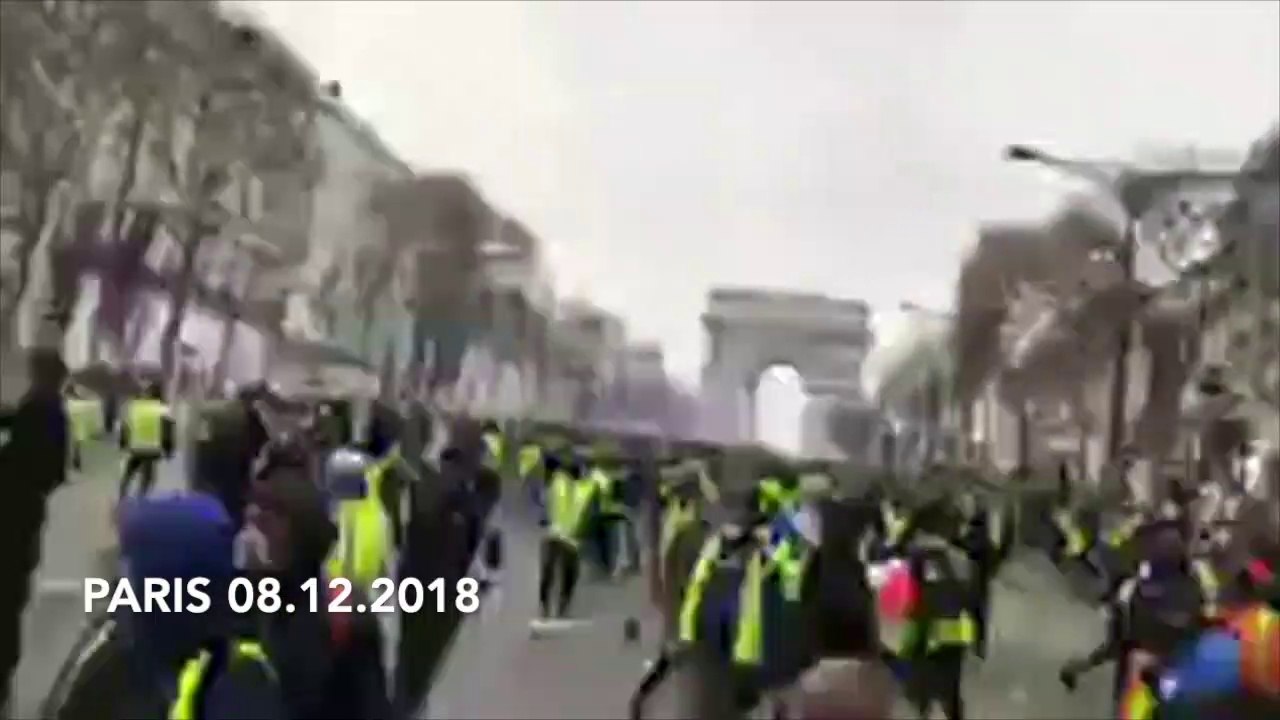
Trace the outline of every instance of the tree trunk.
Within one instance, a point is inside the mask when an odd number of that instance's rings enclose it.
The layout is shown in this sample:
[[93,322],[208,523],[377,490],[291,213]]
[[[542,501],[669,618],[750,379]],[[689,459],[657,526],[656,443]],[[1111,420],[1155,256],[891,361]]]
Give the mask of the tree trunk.
[[85,215],[70,182],[59,182],[53,193],[54,208],[48,214],[36,252],[44,252],[44,276],[35,284],[40,296],[32,299],[37,311],[31,346],[55,351],[62,355],[65,332],[70,322],[78,294],[79,265],[76,251],[77,236],[89,230],[88,225],[95,219],[101,222],[100,214]]
[[233,347],[240,317],[240,310],[247,298],[253,294],[258,276],[258,270],[256,264],[249,269],[249,275],[242,297],[232,298],[233,308],[225,317],[221,334],[218,356],[213,371],[212,384],[214,391],[219,391],[226,380],[231,352]]
[[[143,114],[139,111],[130,126],[127,136],[126,154],[122,175],[113,204],[111,223],[108,229],[108,237],[112,248],[118,248],[123,242],[123,234],[128,207],[128,198],[136,184],[139,162],[146,126]],[[89,355],[91,363],[99,360],[103,335],[97,313],[90,319]],[[117,338],[117,342],[123,345],[123,338]]]
[[[21,313],[31,281],[33,252],[39,245],[47,221],[54,184],[44,179],[36,179],[31,190],[24,190],[21,194],[18,219],[9,227],[20,237],[13,260],[17,266],[16,289],[0,303],[0,353],[9,350],[18,341]],[[23,178],[25,184],[29,179]]]
[[359,333],[359,354],[361,359],[366,362],[373,364],[373,360],[370,356],[369,349],[370,341],[374,319],[374,311],[372,301],[362,301],[359,311],[360,324]]
[[212,391],[216,393],[221,391],[221,389],[226,382],[231,351],[234,346],[235,336],[237,331],[238,313],[232,312],[224,317],[221,333],[218,353],[213,370],[213,376],[211,381]]
[[172,383],[175,377],[176,365],[176,355],[181,335],[181,330],[193,288],[196,259],[202,238],[203,227],[198,213],[192,213],[183,237],[181,265],[177,277],[171,279],[170,313],[166,322],[161,340],[160,352],[161,370],[166,385]]

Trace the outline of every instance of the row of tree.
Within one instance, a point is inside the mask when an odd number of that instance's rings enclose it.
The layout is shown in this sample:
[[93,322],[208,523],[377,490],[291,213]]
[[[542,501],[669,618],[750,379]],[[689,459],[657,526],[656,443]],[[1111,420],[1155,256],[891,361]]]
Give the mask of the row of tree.
[[[171,308],[160,338],[160,370],[171,379],[177,369],[183,320],[194,301],[224,307],[226,298],[202,283],[202,251],[237,239],[259,219],[244,217],[243,189],[251,178],[296,192],[310,215],[314,190],[327,171],[317,126],[330,93],[271,36],[227,20],[214,0],[37,0],[0,3],[0,169],[18,194],[4,216],[8,267],[0,297],[0,354],[15,349],[20,314],[35,320],[34,345],[61,350],[88,263],[95,263],[102,291],[92,326],[92,345],[104,344],[113,358],[134,358],[151,307],[141,300],[143,288],[164,289]],[[510,336],[503,355],[537,356],[539,376],[546,374],[547,323],[520,300],[484,287],[485,239],[495,239],[520,256],[537,242],[517,223],[495,212],[463,175],[431,173],[400,181],[371,181],[363,210],[380,218],[385,232],[378,238],[352,238],[354,253],[320,280],[332,290],[344,272],[350,273],[362,329],[361,354],[374,365],[385,364],[392,351],[373,346],[370,329],[384,296],[397,295],[413,315],[410,376],[452,377],[466,347],[482,334]],[[163,236],[175,256],[162,268],[154,268],[153,240]],[[228,320],[215,372],[225,366],[233,320]]]
[[[144,208],[181,248],[177,271],[164,279],[173,306],[161,340],[161,368],[172,372],[184,313],[199,289],[195,272],[202,243],[226,230],[239,206],[225,201],[247,177],[262,173],[293,173],[305,182],[319,177],[319,152],[309,133],[316,104],[315,83],[270,58],[259,33],[227,22],[211,0],[190,0],[178,3],[143,0],[47,0],[0,3],[0,167],[17,189],[17,202],[5,218],[11,268],[0,313],[0,340],[6,350],[13,346],[19,306],[37,307],[36,346],[60,348],[75,305],[85,260],[109,257]],[[159,175],[163,189],[140,199],[137,186],[144,167]]]

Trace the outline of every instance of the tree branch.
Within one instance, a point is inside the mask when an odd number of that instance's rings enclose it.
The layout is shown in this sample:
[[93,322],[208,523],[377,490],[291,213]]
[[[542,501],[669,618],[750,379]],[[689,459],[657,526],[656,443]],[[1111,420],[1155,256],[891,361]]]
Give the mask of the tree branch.
[[32,75],[45,95],[54,107],[61,110],[69,117],[74,118],[76,113],[76,109],[73,103],[66,97],[66,93],[49,75],[42,61],[37,57],[32,57],[30,64]]

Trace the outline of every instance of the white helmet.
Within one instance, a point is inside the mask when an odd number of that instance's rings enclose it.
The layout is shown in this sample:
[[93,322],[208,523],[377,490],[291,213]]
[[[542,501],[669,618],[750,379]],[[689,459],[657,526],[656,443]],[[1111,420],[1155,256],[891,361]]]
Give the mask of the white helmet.
[[357,499],[365,497],[369,486],[365,476],[373,463],[372,458],[363,452],[349,448],[340,448],[331,452],[325,460],[322,477],[325,489],[336,499]]

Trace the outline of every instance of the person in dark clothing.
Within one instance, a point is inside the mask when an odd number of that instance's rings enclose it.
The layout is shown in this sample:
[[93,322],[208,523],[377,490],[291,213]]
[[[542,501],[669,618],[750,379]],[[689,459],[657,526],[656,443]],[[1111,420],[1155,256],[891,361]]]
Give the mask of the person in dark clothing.
[[120,512],[120,546],[132,584],[141,588],[149,578],[162,578],[170,582],[207,578],[210,607],[202,613],[123,608],[115,615],[129,639],[130,683],[123,691],[129,699],[123,717],[194,717],[222,720],[244,719],[283,720],[289,716],[277,675],[277,661],[263,650],[253,623],[233,613],[227,603],[228,589],[236,574],[232,557],[236,529],[218,499],[206,494],[128,500]]
[[1108,662],[1115,662],[1112,691],[1118,709],[1128,696],[1142,692],[1142,675],[1151,668],[1159,665],[1202,627],[1204,619],[1205,594],[1186,557],[1179,525],[1175,521],[1143,528],[1139,539],[1144,560],[1137,573],[1122,580],[1107,606],[1107,631],[1104,640],[1085,657],[1075,658],[1064,664],[1058,678],[1065,687],[1074,690],[1079,676]]
[[402,512],[406,503],[407,495],[416,477],[416,471],[401,453],[400,438],[403,433],[403,420],[393,409],[379,404],[374,410],[366,435],[367,439],[362,450],[376,461],[385,462],[385,468],[379,488],[379,494],[388,515],[392,520],[393,541],[397,549],[404,546],[405,524]]
[[213,404],[203,411],[195,441],[190,481],[193,489],[212,494],[220,498],[238,528],[243,522],[256,460],[269,440],[268,432],[255,407],[251,396],[243,392],[240,397],[232,401]]
[[972,563],[974,575],[971,579],[973,584],[974,600],[972,608],[975,632],[974,652],[980,658],[986,658],[992,583],[1002,558],[1003,547],[1000,520],[993,517],[985,502],[975,499],[975,506],[970,509],[961,532],[960,543]]
[[0,712],[5,709],[9,700],[9,682],[17,666],[21,650],[21,621],[29,596],[30,577],[40,562],[42,534],[46,518],[48,496],[65,482],[70,441],[68,423],[61,392],[67,371],[57,352],[36,351],[30,358],[30,387],[14,408],[0,416],[0,429],[9,439],[0,450],[0,477],[5,481],[7,517],[1,525],[5,551],[0,564],[0,630]]
[[310,601],[301,587],[310,578],[321,578],[323,564],[337,535],[322,492],[310,479],[304,462],[293,466],[277,465],[263,482],[256,484],[253,498],[254,520],[266,539],[272,572],[281,581],[281,601],[296,606],[297,612],[279,612],[269,616],[265,635],[292,718],[371,720],[391,717],[391,705],[382,668],[380,632],[374,615],[330,615],[323,601],[314,613],[307,609]]
[[949,497],[928,500],[913,516],[914,529],[907,550],[907,562],[913,585],[919,589],[919,602],[912,612],[911,621],[918,629],[896,653],[908,669],[904,691],[921,718],[928,717],[935,706],[940,707],[948,720],[962,720],[965,716],[963,690],[964,663],[973,643],[971,629],[973,604],[972,581],[974,574],[971,559],[952,542],[959,534],[959,520]]
[[[413,509],[407,526],[405,551],[400,555],[400,578],[416,578],[426,584],[439,577],[449,586],[465,576],[478,542],[484,511],[476,492],[476,469],[479,463],[478,442],[460,446],[453,444],[441,453],[439,472],[426,465],[422,481],[413,485],[410,496]],[[396,678],[395,709],[401,717],[421,706],[459,617],[455,608],[451,605],[445,614],[413,613],[402,617]],[[461,435],[455,427],[449,437],[457,440]]]
[[846,501],[824,500],[820,505],[822,536],[820,549],[816,556],[804,598],[811,636],[807,642],[816,657],[823,658],[867,657],[875,654],[879,646],[874,595],[867,581],[867,570],[863,559],[859,555],[859,542],[878,519],[878,503],[873,500]]

